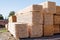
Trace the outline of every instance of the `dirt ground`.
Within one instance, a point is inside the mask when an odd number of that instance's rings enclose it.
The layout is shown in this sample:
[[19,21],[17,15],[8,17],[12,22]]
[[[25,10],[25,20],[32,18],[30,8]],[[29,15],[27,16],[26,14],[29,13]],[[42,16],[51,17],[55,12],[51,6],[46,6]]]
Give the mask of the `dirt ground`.
[[[20,40],[60,40],[60,33],[59,35],[55,35],[50,37],[46,37],[34,38],[22,38],[24,39],[21,38]],[[17,40],[8,32],[0,32],[0,40]],[[0,30],[4,30],[2,29],[0,29]]]
[[12,36],[11,35],[9,32],[3,32],[5,33],[0,33],[0,40],[14,40],[16,39]]
[[4,28],[0,28],[0,40],[14,40],[16,39],[12,36],[11,35],[8,31],[1,31],[3,30],[7,30]]

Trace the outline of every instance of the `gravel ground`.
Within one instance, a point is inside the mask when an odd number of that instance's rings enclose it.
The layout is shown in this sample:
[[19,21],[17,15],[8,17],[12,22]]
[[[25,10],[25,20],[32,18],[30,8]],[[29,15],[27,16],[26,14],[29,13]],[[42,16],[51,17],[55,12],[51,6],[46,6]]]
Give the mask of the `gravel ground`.
[[[36,38],[25,38],[19,40],[60,40],[60,35],[55,35],[50,37],[46,37]],[[12,36],[11,35],[9,32],[3,32],[5,33],[1,32],[0,33],[0,40],[14,40],[16,39]],[[1,28],[0,30],[2,30]]]

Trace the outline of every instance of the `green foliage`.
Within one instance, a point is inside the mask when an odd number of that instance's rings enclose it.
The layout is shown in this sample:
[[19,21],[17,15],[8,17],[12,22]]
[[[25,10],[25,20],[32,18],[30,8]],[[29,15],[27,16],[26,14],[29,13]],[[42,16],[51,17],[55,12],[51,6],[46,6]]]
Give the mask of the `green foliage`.
[[3,20],[4,19],[1,13],[0,15],[0,20]]
[[15,13],[16,12],[12,11],[9,13],[9,17],[15,15]]
[[1,31],[0,29],[0,32],[6,32],[8,31],[4,28],[3,27]]

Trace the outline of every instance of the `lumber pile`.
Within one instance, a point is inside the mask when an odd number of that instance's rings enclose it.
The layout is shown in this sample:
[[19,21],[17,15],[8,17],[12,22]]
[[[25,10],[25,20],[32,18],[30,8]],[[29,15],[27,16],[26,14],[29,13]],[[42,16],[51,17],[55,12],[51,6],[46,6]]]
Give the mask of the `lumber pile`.
[[[6,24],[6,27],[12,35],[16,38],[26,38],[30,37],[31,38],[38,37],[47,36],[51,36],[55,34],[56,33],[60,33],[60,18],[59,9],[57,8],[60,8],[60,7],[56,6],[56,3],[54,2],[44,2],[46,3],[42,3],[42,5],[32,5],[22,10],[23,11],[16,12],[15,16],[13,16],[9,17],[9,22],[10,23]],[[57,10],[57,11],[56,12],[56,10]]]

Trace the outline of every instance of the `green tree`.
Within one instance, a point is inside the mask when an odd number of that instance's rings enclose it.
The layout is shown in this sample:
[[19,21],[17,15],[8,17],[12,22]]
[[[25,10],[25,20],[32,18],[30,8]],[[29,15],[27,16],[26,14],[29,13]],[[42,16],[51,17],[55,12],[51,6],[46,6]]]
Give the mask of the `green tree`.
[[0,20],[4,20],[4,19],[1,13],[0,15]]
[[12,11],[10,12],[8,17],[15,15],[15,13],[16,12]]

